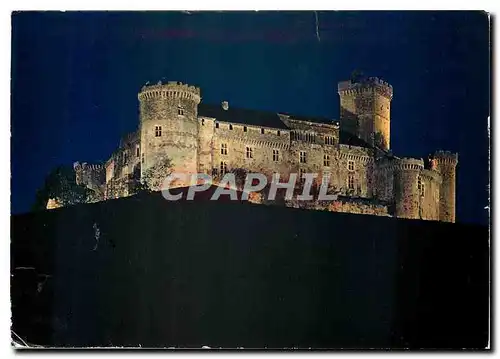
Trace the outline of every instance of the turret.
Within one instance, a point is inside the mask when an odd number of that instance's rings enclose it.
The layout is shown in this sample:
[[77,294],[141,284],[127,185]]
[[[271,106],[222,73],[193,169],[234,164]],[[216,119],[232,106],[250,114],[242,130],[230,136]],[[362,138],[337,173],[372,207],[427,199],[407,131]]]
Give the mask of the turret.
[[456,168],[458,161],[458,154],[446,151],[438,151],[434,153],[433,159],[435,162],[435,169],[442,175],[442,182],[440,190],[439,213],[440,221],[455,223],[455,214],[456,210],[455,207],[456,185]]
[[368,143],[379,147],[385,150],[390,149],[390,105],[393,95],[393,87],[386,82],[375,77],[367,77],[369,78],[355,79],[338,83],[338,93],[340,97],[340,115],[341,125],[345,131],[354,134]]
[[421,170],[424,168],[424,164],[423,159],[403,158],[398,160],[393,164],[394,176],[394,191],[395,211],[394,215],[399,218],[403,218],[416,219],[420,218],[420,192],[418,188],[418,181]]
[[141,175],[149,168],[155,165],[162,156],[168,156],[172,163],[172,172],[192,174],[197,172],[198,129],[197,110],[201,99],[199,88],[176,82],[169,82],[165,84],[158,82],[158,84],[144,86],[138,94],[140,105],[141,168]]

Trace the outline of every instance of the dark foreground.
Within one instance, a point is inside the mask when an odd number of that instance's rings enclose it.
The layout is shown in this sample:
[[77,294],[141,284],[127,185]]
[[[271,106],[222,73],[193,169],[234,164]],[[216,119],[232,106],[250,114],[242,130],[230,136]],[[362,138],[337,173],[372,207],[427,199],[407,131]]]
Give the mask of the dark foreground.
[[159,194],[16,216],[12,217],[11,269],[12,329],[28,343],[47,346],[104,347],[108,346],[247,348],[484,348],[488,346],[489,306],[489,263],[488,228],[479,226],[428,222],[290,209],[240,203],[192,202],[168,203]]

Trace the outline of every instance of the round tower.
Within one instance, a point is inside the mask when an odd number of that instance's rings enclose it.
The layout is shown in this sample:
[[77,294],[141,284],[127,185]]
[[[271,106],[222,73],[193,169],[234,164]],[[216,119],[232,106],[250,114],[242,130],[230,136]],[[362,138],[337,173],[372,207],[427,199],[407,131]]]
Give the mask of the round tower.
[[341,124],[344,130],[357,136],[370,144],[375,145],[385,150],[390,149],[390,106],[393,95],[393,89],[391,85],[381,79],[374,77],[369,77],[356,80],[343,81],[338,83],[338,93],[340,97],[340,114]]
[[418,189],[418,179],[421,171],[424,167],[424,163],[422,159],[403,158],[394,163],[394,185],[395,217],[402,218],[416,219],[420,218],[419,208],[420,204],[420,193]]
[[199,88],[176,82],[169,82],[165,84],[159,83],[155,85],[147,85],[142,88],[138,95],[140,106],[141,169],[141,177],[145,171],[153,166],[166,156],[172,161],[172,172],[192,174],[197,172],[198,139],[198,132],[197,109],[201,99]]
[[441,174],[442,178],[442,182],[440,190],[439,213],[439,217],[440,221],[455,223],[455,216],[456,208],[455,210],[456,187],[456,167],[458,163],[458,154],[447,151],[437,151],[432,158],[435,160],[435,170]]

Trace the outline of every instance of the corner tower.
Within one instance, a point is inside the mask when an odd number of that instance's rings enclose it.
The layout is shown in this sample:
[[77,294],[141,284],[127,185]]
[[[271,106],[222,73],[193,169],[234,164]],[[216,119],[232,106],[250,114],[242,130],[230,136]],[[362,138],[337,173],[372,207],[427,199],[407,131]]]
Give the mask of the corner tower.
[[144,86],[138,94],[140,105],[141,168],[141,175],[149,168],[155,165],[162,156],[168,156],[172,162],[172,172],[192,174],[197,172],[198,132],[197,110],[201,99],[199,88],[176,82],[169,82],[165,85],[158,81],[158,84]]
[[397,218],[418,219],[421,217],[420,208],[420,192],[418,186],[418,180],[420,173],[424,167],[424,163],[422,159],[404,158],[398,160],[393,166],[394,174],[394,198],[395,206],[394,213]]
[[455,207],[456,185],[456,167],[458,163],[458,154],[446,151],[438,151],[434,153],[433,158],[436,164],[436,170],[442,175],[442,182],[440,190],[439,207],[439,221],[455,223]]
[[390,106],[393,95],[393,90],[392,86],[382,80],[375,77],[370,77],[357,80],[342,81],[338,83],[338,93],[340,97],[340,115],[341,125],[344,130],[357,136],[370,144],[374,144],[381,148],[386,150],[390,149]]

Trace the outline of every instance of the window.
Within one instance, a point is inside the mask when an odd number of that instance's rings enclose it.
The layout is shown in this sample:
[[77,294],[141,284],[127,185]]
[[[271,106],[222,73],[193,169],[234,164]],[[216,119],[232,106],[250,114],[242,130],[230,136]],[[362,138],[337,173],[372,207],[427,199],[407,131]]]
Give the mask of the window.
[[261,128],[261,134],[264,134],[265,133],[264,128]]
[[155,137],[161,137],[162,135],[162,127],[160,126],[155,126]]
[[330,156],[326,154],[324,156],[324,165],[325,167],[329,167],[330,165]]
[[417,188],[420,193],[421,196],[423,197],[425,194],[425,185],[421,180],[420,175],[417,180]]
[[306,163],[307,158],[306,157],[306,152],[304,151],[300,151],[300,158],[299,156],[300,163]]
[[273,150],[273,161],[277,162],[278,160],[279,162],[279,150]]
[[178,108],[178,115],[184,115],[184,108],[180,106]]
[[202,126],[206,125],[205,124],[205,120],[203,118],[201,122]]
[[334,138],[330,136],[325,136],[325,144],[328,145],[332,145],[336,144],[334,142]]
[[229,126],[230,131],[231,130],[233,130],[233,126],[231,123]]
[[244,133],[245,132],[247,132],[247,128],[245,125],[243,128]]
[[124,152],[123,155],[122,159],[124,164],[125,163],[127,162],[127,152]]
[[136,148],[136,157],[139,157],[140,155],[140,148],[138,145]]
[[349,174],[348,177],[348,187],[350,190],[354,190],[354,176],[353,174]]
[[306,172],[305,169],[301,168],[299,170],[299,178],[300,182],[303,182],[301,183],[305,182],[305,178],[303,178],[303,176],[305,173]]
[[246,158],[253,158],[253,149],[250,147],[246,147]]
[[216,122],[216,128],[219,128],[219,124],[220,123]]
[[142,153],[142,157],[141,162],[144,163],[145,162],[145,158],[144,153]]
[[223,155],[227,155],[227,144],[223,143],[222,145],[221,143],[221,154]]
[[280,131],[278,129],[277,134],[277,136],[280,136]]
[[348,170],[350,171],[354,171],[355,167],[354,166],[354,161],[350,160],[348,162]]
[[223,175],[227,172],[227,163],[223,161],[221,161],[220,166],[220,174]]

